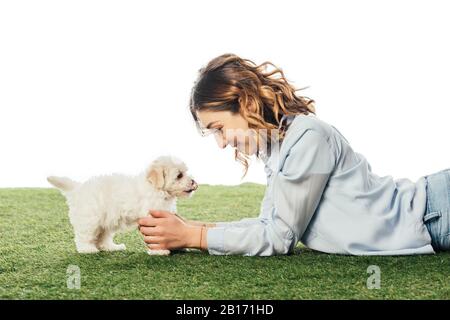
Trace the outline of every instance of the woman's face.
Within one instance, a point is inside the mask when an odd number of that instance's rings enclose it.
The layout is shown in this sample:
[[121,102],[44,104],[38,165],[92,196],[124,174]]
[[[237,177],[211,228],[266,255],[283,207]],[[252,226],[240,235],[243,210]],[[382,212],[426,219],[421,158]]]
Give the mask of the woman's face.
[[237,149],[241,152],[247,155],[255,154],[257,149],[256,146],[255,131],[249,128],[248,123],[240,114],[234,114],[229,111],[206,111],[198,111],[197,116],[201,126],[204,131],[213,133],[220,148],[224,148],[228,145]]

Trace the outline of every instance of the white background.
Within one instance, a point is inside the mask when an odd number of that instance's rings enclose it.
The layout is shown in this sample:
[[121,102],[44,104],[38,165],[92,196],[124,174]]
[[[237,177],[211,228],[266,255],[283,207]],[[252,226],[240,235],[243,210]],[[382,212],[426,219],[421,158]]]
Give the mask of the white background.
[[221,184],[238,184],[245,181],[266,183],[262,164],[253,161],[247,178],[241,181],[242,167],[234,161],[232,149],[219,150],[213,137],[200,138],[188,111],[189,94],[198,70],[214,57],[224,53],[234,53],[258,63],[270,61],[283,69],[287,78],[298,88],[311,86],[299,93],[315,99],[318,117],[339,129],[355,150],[367,158],[375,174],[415,180],[421,176],[450,167],[450,9],[447,1],[265,1],[60,1],[15,1],[0,1],[0,187],[48,187],[46,175],[65,175],[82,181],[93,175],[117,172],[135,174],[143,170],[152,159],[161,154],[173,154],[185,160],[198,183]]

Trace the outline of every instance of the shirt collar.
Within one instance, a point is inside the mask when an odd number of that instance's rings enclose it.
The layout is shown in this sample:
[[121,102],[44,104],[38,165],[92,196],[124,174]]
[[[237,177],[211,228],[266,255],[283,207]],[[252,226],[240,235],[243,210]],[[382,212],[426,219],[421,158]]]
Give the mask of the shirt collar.
[[[276,169],[277,161],[279,154],[280,145],[277,148],[275,144],[273,144],[268,152],[260,152],[260,157],[266,165],[266,167],[269,167],[272,171]],[[284,123],[285,127],[287,127],[291,124],[295,117],[295,115],[283,115],[280,121],[278,128],[279,131],[283,125]],[[278,141],[274,142],[278,144]]]

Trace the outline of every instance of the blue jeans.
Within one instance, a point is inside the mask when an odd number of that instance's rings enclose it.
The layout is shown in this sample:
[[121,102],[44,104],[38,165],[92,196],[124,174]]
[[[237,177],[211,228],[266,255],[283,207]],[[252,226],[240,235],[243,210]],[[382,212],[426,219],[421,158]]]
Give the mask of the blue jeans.
[[427,197],[426,211],[424,215],[424,222],[429,232],[432,239],[432,246],[436,252],[445,251],[450,251],[450,168],[425,176],[426,183],[426,199]]

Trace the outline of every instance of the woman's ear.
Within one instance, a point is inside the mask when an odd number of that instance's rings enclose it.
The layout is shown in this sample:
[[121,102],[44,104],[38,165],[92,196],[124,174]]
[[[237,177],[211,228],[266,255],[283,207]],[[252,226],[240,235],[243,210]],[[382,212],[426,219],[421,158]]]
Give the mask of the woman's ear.
[[151,165],[147,172],[147,180],[157,189],[162,189],[164,185],[165,175],[163,166],[157,165]]
[[248,110],[252,113],[256,113],[258,110],[256,105],[251,99],[248,107]]

